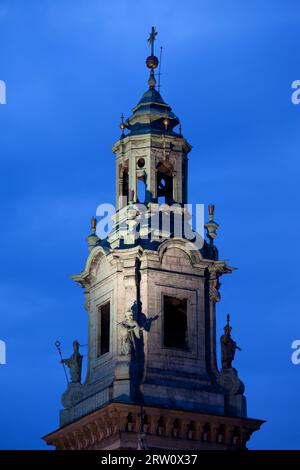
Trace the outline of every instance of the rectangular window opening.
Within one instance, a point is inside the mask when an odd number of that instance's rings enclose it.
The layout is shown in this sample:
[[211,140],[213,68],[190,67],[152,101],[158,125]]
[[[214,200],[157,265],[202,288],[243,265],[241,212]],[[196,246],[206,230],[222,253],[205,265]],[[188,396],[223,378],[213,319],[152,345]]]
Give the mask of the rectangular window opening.
[[163,323],[164,333],[164,346],[170,348],[186,350],[188,349],[188,339],[187,316],[187,299],[180,299],[173,297],[167,296],[163,296],[163,305],[164,319]]
[[99,357],[109,352],[110,340],[110,302],[107,302],[99,307],[98,312],[98,333],[97,352],[97,356]]

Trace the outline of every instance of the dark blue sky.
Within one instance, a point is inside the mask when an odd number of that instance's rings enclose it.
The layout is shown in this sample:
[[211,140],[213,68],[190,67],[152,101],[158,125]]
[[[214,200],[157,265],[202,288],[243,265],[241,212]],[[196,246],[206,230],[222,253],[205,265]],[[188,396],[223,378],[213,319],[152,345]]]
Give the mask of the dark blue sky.
[[127,116],[146,89],[148,73],[144,64],[148,51],[146,39],[152,24],[159,30],[157,45],[164,45],[161,94],[181,119],[184,133],[191,144],[189,192],[191,203],[216,203],[216,219],[220,225],[217,242],[221,257],[240,269],[222,280],[222,299],[217,312],[219,336],[228,311],[232,314],[233,335],[243,349],[235,363],[246,386],[249,415],[269,421],[251,440],[250,448],[287,449],[300,448],[299,425],[299,386],[300,368],[291,364],[291,341],[300,338],[299,293],[300,250],[298,245],[300,168],[299,147],[300,107],[291,104],[291,82],[299,78],[300,6],[299,1],[253,0],[122,1],[78,0],[0,0],[0,79],[7,83],[7,104],[0,107],[1,203],[0,338],[7,342],[7,366],[0,366],[1,399],[0,404],[0,446],[4,449],[46,448],[40,437],[57,427],[60,398],[66,383],[53,343],[59,337],[66,355],[70,353],[72,339],[87,342],[87,321],[82,292],[67,276],[82,271],[87,254],[85,238],[89,229],[89,220],[100,202],[114,202],[114,159],[110,148],[119,136],[119,117],[122,111]]

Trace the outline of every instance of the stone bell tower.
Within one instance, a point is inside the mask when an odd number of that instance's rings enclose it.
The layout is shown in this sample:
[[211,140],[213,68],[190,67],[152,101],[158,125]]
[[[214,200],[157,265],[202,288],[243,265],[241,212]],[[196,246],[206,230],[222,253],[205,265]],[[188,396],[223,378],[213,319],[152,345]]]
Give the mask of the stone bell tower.
[[145,62],[150,71],[147,89],[127,120],[121,120],[121,136],[112,149],[116,158],[116,212],[111,233],[104,240],[97,237],[97,219],[92,220],[91,233],[87,238],[90,252],[84,270],[72,278],[84,289],[85,305],[88,315],[88,352],[87,375],[81,384],[81,365],[77,350],[65,363],[70,366],[72,380],[63,395],[59,429],[44,437],[45,441],[59,449],[244,449],[252,433],[260,428],[263,421],[248,418],[244,386],[232,364],[237,346],[231,335],[229,319],[221,339],[222,351],[222,367],[218,369],[216,349],[216,304],[220,299],[219,289],[221,276],[234,271],[219,256],[214,242],[218,225],[214,220],[214,206],[209,206],[209,220],[206,224],[207,242],[198,233],[185,229],[190,216],[186,206],[188,200],[188,155],[192,148],[182,134],[179,120],[157,90],[154,71],[159,63],[153,51],[156,32],[153,27],[149,39],[151,53]]

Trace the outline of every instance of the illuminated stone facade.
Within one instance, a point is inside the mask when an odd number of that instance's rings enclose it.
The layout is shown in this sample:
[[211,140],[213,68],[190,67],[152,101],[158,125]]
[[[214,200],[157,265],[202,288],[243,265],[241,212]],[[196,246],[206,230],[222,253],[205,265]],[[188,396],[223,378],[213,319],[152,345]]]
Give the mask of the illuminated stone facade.
[[179,216],[187,215],[184,205],[188,202],[188,157],[191,147],[181,133],[178,119],[156,89],[151,56],[147,63],[151,70],[148,89],[134,109],[131,117],[121,126],[122,135],[113,148],[116,158],[116,212],[112,233],[102,241],[95,235],[95,225],[88,240],[90,253],[83,271],[72,279],[84,288],[88,317],[88,370],[84,383],[71,383],[63,396],[59,429],[45,437],[46,442],[60,449],[120,449],[137,448],[140,435],[145,434],[148,448],[173,449],[213,449],[244,448],[252,433],[260,427],[263,421],[248,419],[243,385],[232,365],[218,370],[216,352],[216,303],[220,300],[219,277],[233,271],[224,261],[220,260],[214,242],[218,225],[213,221],[213,208],[210,206],[210,220],[206,227],[209,239],[199,247],[184,235],[179,237],[170,230],[169,236],[164,232],[154,234],[152,225],[140,224],[139,237],[135,231],[125,232],[124,227],[137,225],[140,211],[137,203],[145,203],[146,210],[145,221],[152,209],[159,210],[161,202],[175,207]]

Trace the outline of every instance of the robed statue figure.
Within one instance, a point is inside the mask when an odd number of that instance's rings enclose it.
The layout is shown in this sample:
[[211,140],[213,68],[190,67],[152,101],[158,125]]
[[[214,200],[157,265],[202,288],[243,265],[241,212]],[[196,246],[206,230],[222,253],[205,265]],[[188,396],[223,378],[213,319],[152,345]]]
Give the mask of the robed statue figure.
[[241,352],[241,349],[233,339],[232,340],[231,333],[232,328],[230,325],[230,317],[231,316],[227,315],[227,324],[224,328],[224,333],[221,337],[220,339],[221,343],[221,351],[222,369],[231,369],[232,367],[232,363],[234,359],[236,350],[240,350]]
[[132,310],[127,310],[125,313],[125,319],[121,323],[121,355],[127,355],[131,353],[131,352],[135,350],[135,338],[140,340],[140,331],[142,328],[138,325],[137,321],[133,319],[133,314]]
[[83,357],[79,352],[79,343],[76,339],[73,343],[73,354],[67,359],[62,359],[61,363],[62,363],[66,364],[70,371],[71,382],[74,383],[81,383],[82,365],[82,361]]

